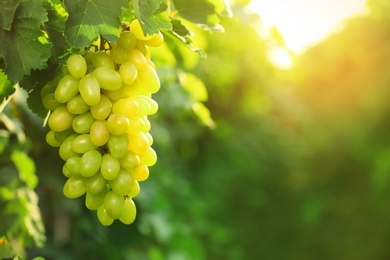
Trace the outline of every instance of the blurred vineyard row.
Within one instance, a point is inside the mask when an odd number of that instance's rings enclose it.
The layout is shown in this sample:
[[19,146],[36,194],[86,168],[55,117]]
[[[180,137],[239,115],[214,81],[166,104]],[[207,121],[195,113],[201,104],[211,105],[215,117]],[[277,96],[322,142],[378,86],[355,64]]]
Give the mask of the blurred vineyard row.
[[[32,117],[23,107],[9,113],[18,116],[23,123],[31,156],[34,160],[39,181],[36,189],[46,234],[46,244],[39,249],[26,244],[26,255],[33,256],[39,255],[49,259],[184,259],[368,259],[389,259],[390,214],[390,4],[387,0],[372,0],[368,2],[371,14],[350,19],[343,29],[295,59],[293,68],[284,71],[273,67],[267,58],[269,48],[283,44],[271,37],[260,37],[255,31],[261,20],[245,8],[246,1],[233,1],[234,18],[222,18],[225,33],[206,33],[196,29],[196,42],[206,50],[206,60],[180,46],[169,49],[164,47],[152,53],[163,85],[161,90],[155,97],[159,104],[159,113],[151,118],[155,147],[160,159],[152,169],[149,179],[141,184],[141,193],[136,199],[139,212],[136,222],[129,227],[116,222],[111,228],[101,227],[92,211],[85,209],[83,199],[69,200],[62,195],[62,188],[65,178],[61,173],[62,164],[55,149],[50,149],[44,142],[45,129],[41,129],[42,120]],[[0,223],[2,233],[9,228]],[[202,102],[211,112],[210,118]]]

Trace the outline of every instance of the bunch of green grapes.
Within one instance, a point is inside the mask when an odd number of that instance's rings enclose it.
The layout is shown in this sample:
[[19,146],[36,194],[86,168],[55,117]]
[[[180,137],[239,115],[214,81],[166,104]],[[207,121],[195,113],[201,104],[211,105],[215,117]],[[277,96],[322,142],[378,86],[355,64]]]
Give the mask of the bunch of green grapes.
[[67,59],[65,73],[57,81],[44,87],[42,91],[43,105],[51,112],[48,119],[49,131],[46,136],[47,143],[54,147],[59,147],[59,155],[65,162],[63,166],[63,174],[68,178],[63,188],[64,195],[69,198],[76,198],[85,194],[85,206],[91,210],[96,210],[99,221],[104,225],[109,226],[117,219],[126,224],[132,223],[136,216],[136,208],[132,199],[140,192],[139,182],[147,179],[149,175],[149,167],[154,165],[158,159],[152,147],[153,139],[149,131],[151,127],[148,116],[156,113],[159,105],[150,97],[160,89],[160,82],[147,46],[156,47],[163,43],[162,33],[145,36],[138,20],[134,20],[127,30],[122,31],[116,43],[110,43],[110,48],[88,52],[85,56],[74,54]]

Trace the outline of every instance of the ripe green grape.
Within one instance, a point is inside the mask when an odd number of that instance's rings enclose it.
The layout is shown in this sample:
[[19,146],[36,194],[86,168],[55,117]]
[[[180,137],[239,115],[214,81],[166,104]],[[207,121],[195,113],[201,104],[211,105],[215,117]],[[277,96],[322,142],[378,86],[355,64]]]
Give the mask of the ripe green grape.
[[140,154],[139,153],[140,163],[145,165],[148,166],[153,166],[157,161],[157,155],[155,151],[150,147],[148,147],[145,152],[146,153]]
[[104,205],[103,205],[99,207],[97,211],[97,216],[99,221],[102,225],[107,226],[111,225],[113,223],[114,219],[110,217],[107,213],[106,208],[105,210]]
[[94,123],[95,119],[92,115],[91,112],[87,112],[77,116],[73,119],[72,126],[73,130],[77,133],[82,134],[86,134],[90,132],[91,125]]
[[121,158],[126,155],[126,154],[128,151],[128,136],[125,134],[121,135],[110,135],[107,145],[110,152],[115,158]]
[[126,62],[127,58],[127,54],[125,50],[119,46],[114,46],[110,51],[110,56],[112,61],[116,64],[121,64],[125,62]]
[[136,208],[135,204],[132,199],[126,199],[124,203],[123,211],[122,214],[119,219],[122,223],[126,224],[130,224],[133,223],[136,217]]
[[149,146],[149,144],[148,139],[144,133],[140,132],[134,135],[129,135],[128,138],[128,149],[133,152],[137,154],[142,154],[146,152],[146,150]]
[[113,191],[109,191],[105,196],[104,201],[104,209],[105,207],[107,213],[111,218],[115,219],[119,219],[119,218],[122,214],[125,202],[125,201],[124,197],[120,195]]
[[50,130],[46,135],[46,141],[50,146],[55,147],[60,147],[61,145],[61,143],[56,140],[55,137],[55,132],[52,130]]
[[121,33],[117,41],[117,42],[119,45],[121,47],[126,50],[129,50],[134,49],[137,43],[137,39],[132,32],[128,31],[125,31]]
[[67,60],[67,68],[69,72],[72,76],[76,78],[80,78],[84,76],[87,70],[87,64],[83,56],[76,54],[72,54]]
[[152,66],[148,65],[147,64],[144,68],[138,71],[138,76],[136,80],[143,84],[141,84],[143,89],[147,92],[152,93],[152,94],[157,92],[160,88],[160,83],[159,78],[155,70]]
[[129,50],[127,54],[127,61],[131,62],[132,63],[136,66],[137,70],[141,70],[147,65],[147,61],[145,57],[142,52],[137,49],[131,49],[133,50]]
[[85,103],[91,106],[95,105],[99,103],[101,97],[100,94],[100,87],[101,87],[97,78],[90,74],[87,74],[80,79],[79,86],[79,92]]
[[66,159],[65,165],[67,168],[69,172],[72,176],[75,175],[80,175],[81,157],[77,156],[72,156],[74,157],[70,157],[67,161]]
[[110,135],[110,133],[108,129],[106,120],[97,120],[92,123],[90,130],[90,138],[92,143],[97,146],[102,146],[108,142]]
[[70,99],[67,103],[67,108],[70,113],[75,114],[81,114],[87,112],[90,108],[90,107],[83,99],[80,94],[77,94],[77,95]]
[[122,196],[124,196],[130,193],[133,185],[134,180],[132,179],[131,174],[127,171],[123,169],[121,169],[118,175],[115,179],[109,181],[109,185],[112,190],[118,194]]
[[78,93],[79,87],[79,79],[76,78],[71,75],[65,75],[60,81],[54,93],[54,96],[56,100],[60,103],[64,103],[68,101]]
[[116,158],[110,154],[104,154],[102,158],[100,167],[101,169],[101,175],[107,180],[111,180],[115,179],[118,175],[120,171],[121,168],[120,161]]
[[107,193],[107,189],[103,189],[98,193],[92,193],[87,191],[86,193],[85,204],[88,209],[92,210],[96,210],[103,205],[104,200]]
[[97,148],[97,146],[92,143],[90,136],[90,134],[82,134],[73,139],[71,143],[71,150],[77,153],[83,154],[91,150],[96,150]]
[[85,178],[80,175],[74,175],[69,178],[64,185],[63,190],[64,195],[69,198],[76,198],[82,196],[86,191],[86,178]]
[[102,92],[105,95],[112,101],[116,101],[122,98],[123,98],[123,89],[121,86],[119,89],[115,90],[107,90],[103,89]]
[[90,150],[83,154],[80,160],[80,174],[85,177],[90,177],[97,173],[100,167],[102,160],[102,156],[100,152],[96,150]]
[[119,89],[122,85],[122,80],[120,74],[116,71],[112,69],[110,69],[106,67],[99,67],[94,70],[92,74],[98,81],[102,89],[111,90],[115,90]]
[[121,114],[111,114],[107,120],[107,126],[110,133],[116,135],[121,135],[126,133],[128,128],[129,128],[130,123],[129,119],[125,116]]
[[136,80],[138,73],[136,66],[131,62],[124,62],[120,67],[119,72],[123,81],[123,83],[130,85]]
[[94,52],[93,54],[92,52],[91,59],[92,63],[95,68],[104,67],[114,70],[115,68],[114,62],[111,59],[109,55],[105,52]]
[[158,110],[158,103],[156,101],[149,97],[147,96],[142,95],[138,96],[143,100],[149,104],[149,109],[147,115],[151,115],[155,114]]
[[105,120],[97,120],[91,125],[90,134],[91,141],[94,145],[98,146],[102,146],[105,145],[110,137],[110,133],[108,130],[107,125],[107,121]]
[[140,186],[138,181],[134,181],[131,191],[127,196],[131,198],[135,198],[134,197],[138,196],[138,195],[140,191]]
[[140,161],[138,155],[130,151],[128,151],[126,155],[120,159],[120,163],[122,168],[128,171],[132,171],[131,170],[139,165],[140,165]]
[[112,112],[116,114],[121,114],[129,118],[135,116],[137,113],[138,107],[138,103],[132,98],[131,97],[127,98],[121,99],[115,102],[113,106]]
[[133,179],[138,181],[142,181],[146,180],[149,176],[149,167],[143,164],[138,166],[131,171],[131,175]]
[[74,135],[70,135],[61,145],[59,149],[59,154],[62,160],[67,161],[69,158],[74,157],[80,156],[80,154],[76,152],[75,152],[71,149],[71,145],[74,139],[79,135],[76,134],[72,134]]
[[97,172],[97,173],[87,179],[86,188],[88,192],[96,194],[97,193],[98,193],[104,189],[107,189],[107,181],[102,175],[100,171]]
[[145,125],[144,121],[139,117],[135,116],[130,118],[129,117],[130,124],[127,133],[130,134],[136,134],[140,132],[144,129]]
[[68,129],[71,128],[73,119],[74,119],[75,115],[71,113],[67,110],[66,106],[60,106],[53,111],[49,118],[48,123],[49,126],[53,131],[60,132]]
[[93,106],[91,106],[90,110],[94,118],[98,120],[103,120],[107,118],[111,113],[112,107],[112,103],[111,101],[106,95],[102,94],[100,99],[99,103]]

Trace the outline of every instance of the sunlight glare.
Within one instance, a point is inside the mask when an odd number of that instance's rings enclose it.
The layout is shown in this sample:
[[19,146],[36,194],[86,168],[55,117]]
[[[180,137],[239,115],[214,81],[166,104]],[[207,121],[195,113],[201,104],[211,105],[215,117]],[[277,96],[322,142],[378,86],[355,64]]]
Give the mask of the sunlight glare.
[[260,15],[263,22],[268,28],[276,26],[283,36],[287,47],[296,53],[301,53],[311,45],[320,41],[330,34],[335,30],[337,25],[345,19],[359,13],[362,13],[365,7],[365,0],[276,0],[252,0],[249,8]]
[[268,57],[272,64],[276,67],[280,69],[288,69],[292,67],[293,62],[292,57],[288,50],[285,48],[277,47],[275,48],[270,48],[269,50]]

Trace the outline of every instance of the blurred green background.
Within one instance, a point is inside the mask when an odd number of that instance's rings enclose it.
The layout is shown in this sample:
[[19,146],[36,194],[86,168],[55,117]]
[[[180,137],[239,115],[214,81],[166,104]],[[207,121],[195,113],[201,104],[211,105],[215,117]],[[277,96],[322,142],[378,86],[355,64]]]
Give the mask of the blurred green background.
[[[46,129],[41,129],[42,120],[34,118],[25,110],[7,110],[22,121],[27,135],[29,154],[34,160],[39,183],[36,189],[46,234],[46,243],[40,248],[24,243],[27,259],[37,255],[49,259],[149,259],[153,260],[218,259],[317,259],[351,259],[355,260],[390,259],[390,101],[390,3],[386,0],[370,0],[368,15],[350,19],[343,30],[333,35],[294,59],[294,66],[290,69],[276,69],[267,58],[269,49],[276,46],[283,47],[283,42],[275,38],[262,38],[255,32],[261,24],[259,16],[249,12],[245,7],[248,1],[236,1],[232,4],[233,18],[222,18],[225,33],[207,33],[195,28],[197,44],[204,47],[208,59],[203,59],[183,47],[171,45],[171,51],[165,46],[152,52],[162,83],[162,90],[153,97],[159,102],[159,113],[151,117],[154,146],[158,154],[158,163],[152,167],[149,179],[141,184],[141,194],[135,199],[138,209],[136,222],[128,227],[118,222],[110,227],[101,227],[94,213],[85,208],[83,199],[68,200],[61,194],[65,177],[61,174],[62,164],[56,149],[49,148],[44,139]],[[208,115],[203,103],[210,111],[212,120]]]

